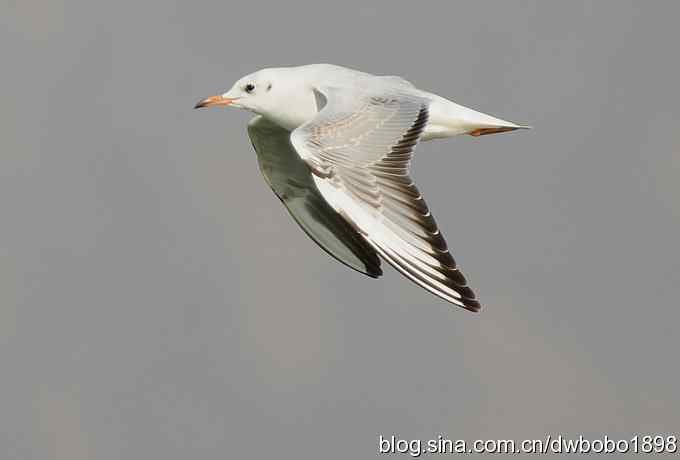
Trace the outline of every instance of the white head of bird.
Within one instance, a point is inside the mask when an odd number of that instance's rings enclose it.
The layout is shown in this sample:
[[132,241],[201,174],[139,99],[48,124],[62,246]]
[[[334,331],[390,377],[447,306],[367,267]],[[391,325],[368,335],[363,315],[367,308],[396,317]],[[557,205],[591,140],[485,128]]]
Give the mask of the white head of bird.
[[194,108],[217,106],[230,106],[247,110],[266,117],[284,128],[291,130],[312,119],[318,112],[312,84],[308,76],[294,68],[271,68],[258,71],[240,78],[227,92],[201,100]]

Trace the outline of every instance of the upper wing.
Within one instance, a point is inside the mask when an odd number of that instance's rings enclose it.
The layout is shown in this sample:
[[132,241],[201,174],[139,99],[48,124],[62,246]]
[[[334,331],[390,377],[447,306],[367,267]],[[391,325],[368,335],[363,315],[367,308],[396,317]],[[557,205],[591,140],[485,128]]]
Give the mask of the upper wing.
[[329,254],[346,265],[358,271],[375,278],[381,276],[380,260],[375,251],[321,196],[312,178],[309,168],[300,158],[290,144],[290,132],[258,115],[248,123],[248,134],[256,151],[260,169],[266,181],[288,210],[291,215],[310,238]]
[[325,105],[314,119],[292,132],[291,142],[300,155],[310,166],[320,192],[335,209],[357,228],[378,253],[408,278],[433,293],[450,302],[473,311],[479,310],[480,305],[449,252],[446,244],[422,196],[409,176],[409,166],[413,151],[425,127],[428,117],[428,101],[396,89],[387,94],[363,93],[341,88],[318,88],[317,99],[325,100]]

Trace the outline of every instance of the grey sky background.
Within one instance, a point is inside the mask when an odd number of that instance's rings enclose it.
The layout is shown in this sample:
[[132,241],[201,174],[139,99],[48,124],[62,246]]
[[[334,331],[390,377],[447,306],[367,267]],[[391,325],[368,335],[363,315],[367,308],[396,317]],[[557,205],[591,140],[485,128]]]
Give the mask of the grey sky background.
[[[636,433],[679,433],[680,409],[677,326],[680,322],[680,120],[678,2],[396,2],[392,1],[294,2],[103,2],[35,0],[5,3],[1,7],[0,168],[0,456],[4,459],[340,459],[376,457],[378,434],[415,438],[541,438],[548,434],[629,436]],[[338,265],[305,237],[262,180],[244,128],[250,114],[231,110],[191,110],[198,99],[227,90],[236,79],[262,67],[329,62],[381,74],[398,74],[426,89],[496,116],[535,126],[531,132],[427,142],[418,147],[414,173],[456,257],[485,307],[480,315],[456,309],[415,286],[390,269],[377,282]]]

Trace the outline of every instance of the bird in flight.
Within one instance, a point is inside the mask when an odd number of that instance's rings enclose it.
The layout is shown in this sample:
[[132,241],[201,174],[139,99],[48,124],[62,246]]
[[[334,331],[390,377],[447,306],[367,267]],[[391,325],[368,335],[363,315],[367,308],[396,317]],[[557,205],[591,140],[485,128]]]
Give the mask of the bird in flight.
[[396,76],[378,76],[330,64],[313,64],[295,67],[263,69],[239,79],[227,93],[200,100],[195,107],[230,106],[248,110],[257,114],[248,124],[248,133],[257,155],[259,166],[266,181],[305,233],[331,256],[349,267],[374,278],[381,276],[380,257],[409,279],[442,299],[471,311],[478,311],[481,306],[449,251],[444,238],[408,170],[417,142],[463,134],[478,136],[527,128],[464,107],[437,95],[418,89],[408,81]]

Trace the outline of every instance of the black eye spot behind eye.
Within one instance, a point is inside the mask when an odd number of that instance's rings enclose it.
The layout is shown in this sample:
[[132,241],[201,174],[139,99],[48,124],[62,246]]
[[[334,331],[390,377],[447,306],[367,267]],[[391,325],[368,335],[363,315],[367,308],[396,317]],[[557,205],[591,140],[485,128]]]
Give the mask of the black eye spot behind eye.
[[267,87],[267,91],[271,90],[272,86],[272,83],[269,83]]
[[247,93],[251,93],[255,88],[254,84],[250,83],[249,83],[245,86],[245,90]]

